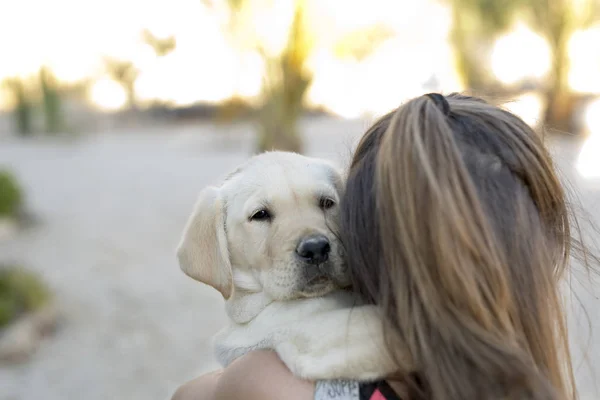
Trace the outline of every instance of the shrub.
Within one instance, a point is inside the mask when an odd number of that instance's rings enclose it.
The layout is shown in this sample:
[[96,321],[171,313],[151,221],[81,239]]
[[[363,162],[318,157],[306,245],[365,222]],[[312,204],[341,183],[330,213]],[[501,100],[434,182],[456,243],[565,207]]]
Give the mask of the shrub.
[[40,308],[50,300],[50,292],[40,279],[32,273],[17,267],[0,267],[0,328],[6,325],[21,315],[28,312],[34,311]]
[[13,175],[9,172],[0,170],[0,217],[9,217],[14,216],[19,210],[22,204],[23,196],[21,189]]

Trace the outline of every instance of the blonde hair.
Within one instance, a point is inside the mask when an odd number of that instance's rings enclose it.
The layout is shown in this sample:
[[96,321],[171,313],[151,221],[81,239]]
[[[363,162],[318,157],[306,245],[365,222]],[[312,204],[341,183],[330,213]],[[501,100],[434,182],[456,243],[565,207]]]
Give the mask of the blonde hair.
[[398,366],[417,398],[443,400],[492,399],[575,399],[576,394],[559,282],[567,266],[571,245],[571,235],[565,194],[540,136],[518,117],[479,99],[455,94],[446,97],[432,94],[414,99],[379,120],[363,137],[354,156],[342,205],[342,233],[354,286],[367,300],[380,306],[385,312],[391,353],[396,348],[392,343],[399,339],[408,348],[415,363],[415,370],[407,370],[399,361]]

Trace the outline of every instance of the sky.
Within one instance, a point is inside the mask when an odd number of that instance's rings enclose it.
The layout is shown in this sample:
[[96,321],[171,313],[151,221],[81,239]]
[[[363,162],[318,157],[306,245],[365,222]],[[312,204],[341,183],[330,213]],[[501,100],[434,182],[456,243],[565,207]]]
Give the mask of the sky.
[[[235,49],[224,27],[224,18],[219,6],[225,0],[212,0],[218,6],[210,8],[201,0],[0,0],[0,80],[11,76],[30,77],[46,64],[62,82],[71,83],[90,78],[89,101],[98,107],[110,110],[122,107],[127,98],[121,87],[107,76],[103,68],[103,57],[131,60],[139,69],[140,74],[135,86],[137,97],[142,102],[157,99],[179,105],[187,105],[199,102],[219,102],[235,96],[251,98],[260,94],[264,66],[263,59],[253,51]],[[451,25],[449,10],[442,0],[309,0],[309,16],[316,43],[308,64],[315,77],[308,94],[309,103],[323,107],[344,117],[355,117],[365,114],[380,114],[425,90],[454,91],[463,89],[453,67],[453,56],[448,36]],[[521,23],[517,23],[509,34],[498,39],[492,55],[492,71],[503,83],[512,84],[525,76],[541,78],[549,71],[550,55],[546,41]],[[282,46],[293,10],[291,0],[252,0],[256,7],[248,20],[253,34],[274,53]],[[600,40],[600,25],[574,36],[571,45],[573,65],[570,83],[576,90],[600,92],[600,51],[590,51]],[[362,62],[336,57],[333,47],[345,35],[375,24],[382,24],[392,29],[394,36],[380,46]],[[145,28],[158,37],[176,36],[177,45],[173,53],[159,58],[142,39],[141,33]],[[528,109],[532,119],[538,111],[534,97],[528,96],[517,108]]]

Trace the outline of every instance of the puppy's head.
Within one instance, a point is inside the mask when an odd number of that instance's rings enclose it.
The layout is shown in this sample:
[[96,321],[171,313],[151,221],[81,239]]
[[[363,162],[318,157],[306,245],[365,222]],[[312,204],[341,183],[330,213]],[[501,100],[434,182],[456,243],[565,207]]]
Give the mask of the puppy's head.
[[342,193],[343,178],[338,169],[326,161],[284,152],[269,152],[256,156],[228,177],[220,187],[210,187],[203,190],[185,230],[177,252],[181,267],[188,276],[215,287],[227,299],[235,292],[262,292],[274,300],[319,296],[348,284],[341,246],[337,238],[339,201]]

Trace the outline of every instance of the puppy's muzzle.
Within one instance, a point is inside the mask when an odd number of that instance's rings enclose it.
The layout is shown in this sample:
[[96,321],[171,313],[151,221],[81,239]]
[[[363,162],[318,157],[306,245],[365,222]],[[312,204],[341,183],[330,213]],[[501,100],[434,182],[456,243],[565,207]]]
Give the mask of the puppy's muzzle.
[[310,281],[315,278],[324,277],[328,275],[328,272],[325,267],[331,251],[331,246],[328,238],[323,235],[311,235],[301,239],[296,248],[297,257],[305,264],[305,274],[308,280]]

